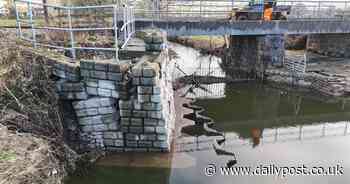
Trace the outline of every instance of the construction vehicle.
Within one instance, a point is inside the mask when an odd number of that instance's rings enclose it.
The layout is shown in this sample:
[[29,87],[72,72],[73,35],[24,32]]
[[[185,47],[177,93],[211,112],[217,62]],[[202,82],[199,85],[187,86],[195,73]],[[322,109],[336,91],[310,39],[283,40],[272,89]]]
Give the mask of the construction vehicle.
[[265,21],[274,20],[285,20],[287,19],[287,15],[289,15],[291,10],[291,6],[285,5],[277,5],[277,1],[275,0],[251,0],[248,6],[238,9],[240,8],[233,8],[230,14],[229,19],[232,21],[239,20],[237,21],[248,20],[267,20]]

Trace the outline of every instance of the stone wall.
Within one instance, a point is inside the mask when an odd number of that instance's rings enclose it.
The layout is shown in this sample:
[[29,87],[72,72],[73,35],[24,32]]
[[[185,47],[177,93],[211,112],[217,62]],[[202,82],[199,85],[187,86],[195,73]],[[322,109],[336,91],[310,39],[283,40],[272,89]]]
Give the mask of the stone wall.
[[166,45],[166,34],[158,31],[145,34],[146,49],[148,52],[141,58],[123,61],[109,60],[95,61],[97,60],[83,60],[73,64],[67,59],[44,56],[48,62],[52,67],[52,73],[56,79],[57,93],[66,106],[67,110],[73,113],[65,127],[71,140],[78,141],[81,147],[89,149],[101,148],[110,151],[169,151],[171,147],[172,135],[175,122],[175,115],[172,82],[172,72],[174,68],[174,63],[169,60],[168,51]]
[[343,57],[350,58],[350,34],[313,34],[308,36],[307,45],[307,49],[310,51],[324,55],[328,56],[337,57]]
[[[121,100],[119,101],[121,120],[121,129],[125,134],[126,147],[131,150],[146,151],[147,147],[149,151],[169,151],[171,142],[172,130],[174,129],[175,119],[174,113],[175,113],[174,107],[171,70],[173,69],[175,63],[168,62],[149,62],[150,58],[146,57],[132,68],[132,89],[135,89],[129,99]],[[155,60],[158,60],[166,56],[161,56]]]

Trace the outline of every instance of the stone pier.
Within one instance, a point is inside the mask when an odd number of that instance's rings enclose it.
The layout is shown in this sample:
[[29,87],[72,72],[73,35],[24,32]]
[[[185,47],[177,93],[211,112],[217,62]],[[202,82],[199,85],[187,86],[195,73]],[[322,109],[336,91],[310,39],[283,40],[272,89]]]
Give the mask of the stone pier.
[[266,69],[272,66],[277,67],[282,67],[285,54],[285,48],[284,50],[285,41],[283,35],[268,35],[264,36],[230,36],[230,40],[229,47],[225,54],[223,58],[223,64],[229,73],[236,77],[256,76],[261,76]]
[[[82,60],[73,64],[67,59],[55,58],[51,58],[43,54],[42,58],[46,60],[48,64],[52,66],[52,75],[56,78],[57,94],[66,107],[62,109],[68,115],[64,117],[67,136],[70,141],[78,142],[80,148],[89,149],[93,149],[97,148],[109,151],[150,151],[165,152],[170,151],[175,121],[175,116],[172,81],[172,74],[174,67],[174,63],[170,61],[168,54],[166,35],[163,31],[149,31],[144,34],[145,49],[146,51],[141,58],[134,58],[130,60]],[[32,57],[38,59],[37,55]]]

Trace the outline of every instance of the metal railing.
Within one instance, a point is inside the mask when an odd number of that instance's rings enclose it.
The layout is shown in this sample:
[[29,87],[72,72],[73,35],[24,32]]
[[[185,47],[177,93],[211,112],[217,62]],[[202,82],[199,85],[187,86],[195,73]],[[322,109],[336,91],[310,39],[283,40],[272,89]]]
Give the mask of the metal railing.
[[[233,8],[241,8],[249,6],[249,0],[168,0],[166,1],[160,1],[158,6],[153,6],[153,9],[140,9],[134,10],[138,19],[147,20],[151,19],[153,20],[166,21],[186,19],[201,20],[205,21],[208,20],[227,19]],[[290,6],[291,10],[289,15],[287,15],[287,20],[308,19],[316,20],[317,19],[343,19],[350,18],[350,1],[305,1],[293,0],[289,1],[282,0],[277,2],[277,6]]]
[[[75,60],[78,55],[77,51],[105,51],[114,52],[114,58],[118,59],[118,50],[125,48],[135,31],[135,20],[133,8],[126,4],[120,4],[88,6],[64,6],[34,2],[31,0],[14,0],[14,6],[16,11],[17,35],[23,40],[31,42],[34,48],[41,46],[66,51],[70,51],[70,56]],[[47,14],[37,15],[34,13],[34,9],[39,7],[46,10]],[[23,14],[19,9],[25,7],[27,8],[27,13]],[[30,27],[30,32],[24,32],[28,29],[22,29],[23,26]],[[100,39],[105,39],[105,42],[99,43]]]

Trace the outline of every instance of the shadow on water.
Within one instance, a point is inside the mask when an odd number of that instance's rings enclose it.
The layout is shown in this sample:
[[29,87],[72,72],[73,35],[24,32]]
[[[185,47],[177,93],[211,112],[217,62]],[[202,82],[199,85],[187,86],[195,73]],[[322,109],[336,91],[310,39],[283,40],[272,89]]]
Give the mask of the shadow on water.
[[146,168],[132,167],[113,167],[99,166],[94,168],[88,173],[88,177],[82,177],[76,176],[69,179],[65,184],[113,184],[120,183],[141,184],[139,183],[146,184],[150,184],[159,183],[165,184],[169,183],[170,169],[158,168],[150,168],[144,167]]
[[[202,114],[205,110],[201,107],[193,104],[195,101],[195,99],[192,99],[192,101],[183,105],[183,107],[192,110],[192,112],[184,115],[183,118],[193,121],[195,123],[192,125],[188,125],[181,128],[181,134],[182,132],[185,136],[186,135],[198,138],[198,137],[203,136],[212,137],[210,136],[216,137],[220,136],[213,141],[213,148],[218,156],[228,156],[232,158],[228,160],[226,166],[231,167],[238,163],[237,162],[236,156],[233,152],[225,150],[222,146],[225,142],[226,138],[224,133],[213,128],[214,122],[211,118],[202,115],[201,112]],[[193,93],[193,87],[190,87],[187,92],[183,95],[184,97],[189,93]],[[193,85],[198,87],[195,88],[200,88],[205,89],[205,88],[199,85]]]

